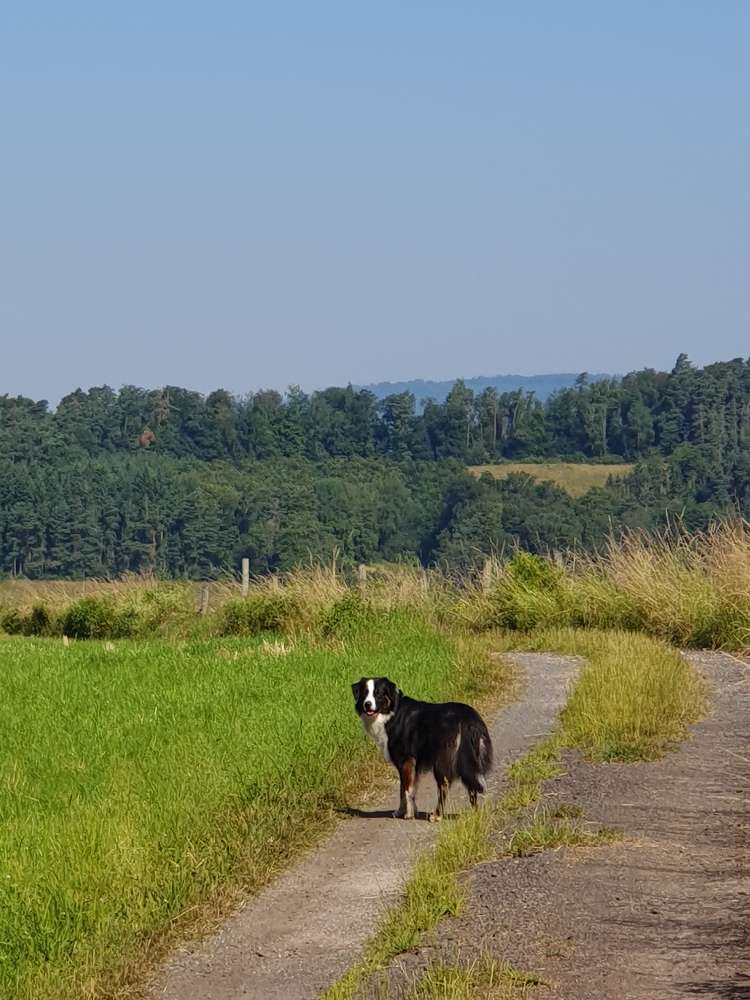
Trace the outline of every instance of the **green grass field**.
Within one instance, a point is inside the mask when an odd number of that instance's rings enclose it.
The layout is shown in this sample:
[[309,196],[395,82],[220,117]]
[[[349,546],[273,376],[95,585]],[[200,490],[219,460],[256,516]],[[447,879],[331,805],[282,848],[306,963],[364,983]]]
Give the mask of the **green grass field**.
[[344,800],[363,788],[377,765],[352,709],[350,683],[365,673],[390,673],[415,696],[482,698],[498,670],[475,646],[461,650],[414,615],[382,615],[377,628],[344,643],[276,645],[251,640],[76,642],[21,638],[0,640],[4,701],[0,732],[0,857],[0,995],[28,1000],[113,996],[165,942],[168,929],[184,930],[209,900],[216,914],[231,888],[256,889],[329,825]]
[[593,488],[605,486],[610,477],[622,477],[627,475],[634,469],[631,464],[597,464],[554,462],[546,463],[519,463],[510,462],[498,464],[470,466],[468,471],[476,476],[488,473],[497,479],[503,479],[514,473],[524,473],[540,481],[551,481],[574,497],[581,496]]

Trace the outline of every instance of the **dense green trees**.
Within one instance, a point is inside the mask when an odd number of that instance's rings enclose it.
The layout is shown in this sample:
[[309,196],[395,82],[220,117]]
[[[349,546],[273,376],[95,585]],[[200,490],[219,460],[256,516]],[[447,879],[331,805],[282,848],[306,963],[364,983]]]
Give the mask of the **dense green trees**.
[[[419,413],[410,392],[398,392],[379,402],[366,390],[331,388],[308,395],[293,386],[284,397],[270,389],[239,399],[221,389],[204,396],[178,387],[75,390],[52,412],[45,402],[0,396],[0,573],[77,576],[148,570],[171,575],[213,576],[249,555],[255,572],[286,568],[303,559],[330,557],[334,547],[345,561],[414,558],[468,568],[490,550],[519,544],[532,550],[597,545],[614,525],[654,527],[677,515],[690,527],[704,525],[713,514],[736,508],[750,512],[750,363],[740,359],[696,369],[682,354],[671,372],[640,371],[616,380],[589,382],[585,375],[543,404],[524,391],[498,394],[491,386],[477,396],[459,380],[442,403],[428,402]],[[539,457],[630,460],[638,463],[632,477],[575,501],[557,488],[518,475],[502,482],[470,479],[463,466],[500,460]]]
[[369,391],[333,387],[309,395],[292,386],[285,397],[270,389],[238,399],[221,389],[204,396],[172,385],[153,391],[126,386],[117,392],[105,386],[69,393],[52,413],[44,402],[0,396],[0,459],[16,462],[102,455],[148,449],[163,455],[207,461],[301,457],[313,460],[335,457],[386,455],[398,459],[456,459],[467,464],[532,457],[570,456],[597,460],[613,456],[635,461],[655,450],[669,456],[680,444],[707,445],[723,455],[750,443],[750,362],[738,359],[697,369],[681,354],[670,374],[646,370],[629,374],[622,379],[589,382],[584,374],[573,388],[560,391],[543,404],[523,390],[499,394],[491,387],[476,395],[461,381],[456,382],[444,403],[427,402],[419,414],[409,391],[392,395],[379,402]]

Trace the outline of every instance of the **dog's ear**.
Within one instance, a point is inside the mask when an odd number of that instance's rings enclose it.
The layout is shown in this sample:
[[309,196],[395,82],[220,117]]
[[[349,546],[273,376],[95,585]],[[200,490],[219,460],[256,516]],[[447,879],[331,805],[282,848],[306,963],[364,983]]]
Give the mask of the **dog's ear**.
[[356,702],[357,698],[358,699],[362,683],[362,680],[356,682],[351,685],[352,689],[353,696]]

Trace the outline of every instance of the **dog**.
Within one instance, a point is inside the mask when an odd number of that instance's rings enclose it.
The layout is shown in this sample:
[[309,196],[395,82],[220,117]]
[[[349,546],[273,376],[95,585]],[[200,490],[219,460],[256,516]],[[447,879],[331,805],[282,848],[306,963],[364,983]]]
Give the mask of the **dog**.
[[365,731],[379,747],[386,761],[395,765],[400,777],[400,807],[394,814],[395,818],[414,819],[416,812],[416,786],[420,773],[432,771],[437,785],[438,797],[436,808],[429,818],[432,823],[443,818],[448,790],[453,780],[460,779],[467,790],[472,807],[476,808],[479,794],[486,791],[485,777],[492,768],[493,752],[491,739],[485,723],[475,709],[462,703],[432,703],[409,698],[387,677],[363,678],[352,685],[355,707]]

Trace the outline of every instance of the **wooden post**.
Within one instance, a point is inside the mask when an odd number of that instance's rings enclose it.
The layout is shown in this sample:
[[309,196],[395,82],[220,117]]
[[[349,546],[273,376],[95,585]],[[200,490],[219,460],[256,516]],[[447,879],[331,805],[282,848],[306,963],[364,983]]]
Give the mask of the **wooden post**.
[[367,566],[364,564],[359,564],[357,570],[357,585],[360,591],[364,591],[366,587],[367,577]]
[[241,587],[243,596],[247,596],[249,589],[249,558],[242,558],[242,582]]
[[209,588],[207,584],[204,584],[201,589],[201,594],[199,610],[199,614],[203,616],[203,615],[207,614],[209,606]]
[[491,558],[487,558],[484,563],[481,574],[481,588],[484,593],[486,593],[491,589],[493,574],[493,566]]

